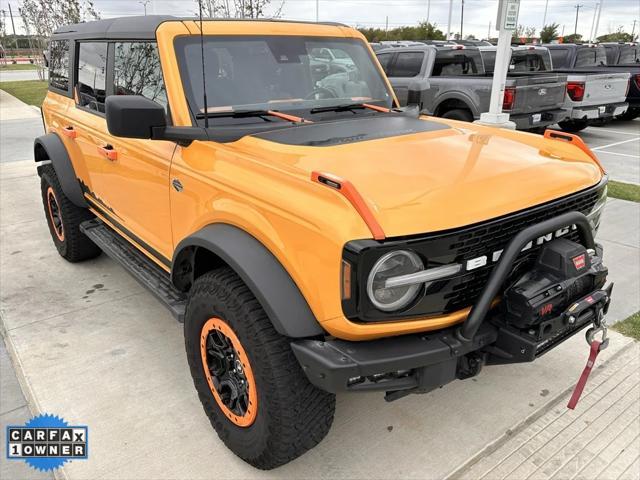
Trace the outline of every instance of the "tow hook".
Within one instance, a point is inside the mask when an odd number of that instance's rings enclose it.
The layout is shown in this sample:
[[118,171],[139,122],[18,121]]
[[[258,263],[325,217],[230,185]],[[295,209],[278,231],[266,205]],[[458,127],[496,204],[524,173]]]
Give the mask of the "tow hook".
[[[613,282],[606,290],[601,290],[570,306],[566,313],[569,323],[574,323],[576,317],[589,308],[595,308],[595,316],[592,327],[588,329],[585,336],[587,344],[591,347],[587,363],[575,387],[572,395],[567,405],[567,408],[574,410],[579,400],[599,353],[608,347],[609,339],[607,336],[608,328],[604,317],[608,310],[611,294],[613,287]],[[599,333],[600,339],[596,339]],[[573,317],[574,322],[570,322]]]

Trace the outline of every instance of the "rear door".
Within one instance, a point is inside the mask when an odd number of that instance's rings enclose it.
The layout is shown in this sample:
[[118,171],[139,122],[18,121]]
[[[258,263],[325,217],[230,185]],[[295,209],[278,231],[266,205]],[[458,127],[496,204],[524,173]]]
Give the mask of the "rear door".
[[554,109],[562,108],[566,91],[567,75],[554,73],[544,74],[513,74],[508,77],[517,79],[515,106],[511,113],[531,113]]

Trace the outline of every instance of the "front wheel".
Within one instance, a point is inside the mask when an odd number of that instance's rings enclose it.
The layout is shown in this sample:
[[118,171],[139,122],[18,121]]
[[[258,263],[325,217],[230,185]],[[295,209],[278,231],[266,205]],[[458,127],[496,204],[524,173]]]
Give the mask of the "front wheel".
[[584,129],[588,126],[588,122],[585,120],[571,119],[573,120],[567,120],[559,122],[558,123],[562,130],[571,133],[575,133],[580,131]]
[[462,109],[453,109],[448,111],[441,115],[442,118],[450,119],[468,122],[473,122],[473,117],[472,113],[468,110]]
[[196,280],[190,293],[184,323],[185,346],[193,381],[204,409],[219,437],[231,451],[254,467],[267,470],[288,463],[316,445],[326,436],[332,424],[335,407],[335,395],[327,393],[310,384],[294,356],[287,339],[276,332],[268,317],[255,297],[234,271],[226,267],[209,272]]

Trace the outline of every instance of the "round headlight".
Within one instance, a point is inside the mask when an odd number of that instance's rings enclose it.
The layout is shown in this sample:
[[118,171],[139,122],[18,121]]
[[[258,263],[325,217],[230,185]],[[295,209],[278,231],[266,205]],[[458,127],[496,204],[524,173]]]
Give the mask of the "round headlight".
[[383,311],[393,311],[402,309],[411,303],[416,297],[421,289],[421,285],[417,284],[387,288],[385,288],[385,283],[388,278],[419,272],[424,269],[423,263],[418,255],[410,251],[404,250],[398,250],[383,255],[374,265],[369,275],[367,283],[367,289],[368,297],[375,307]]

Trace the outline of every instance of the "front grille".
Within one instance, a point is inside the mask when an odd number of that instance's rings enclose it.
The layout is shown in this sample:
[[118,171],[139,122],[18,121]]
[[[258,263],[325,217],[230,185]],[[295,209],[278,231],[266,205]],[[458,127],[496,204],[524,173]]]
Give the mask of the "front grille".
[[[462,228],[428,234],[386,240],[382,246],[371,240],[352,241],[347,244],[343,253],[346,259],[355,266],[353,284],[357,284],[357,292],[341,304],[347,318],[368,322],[415,318],[451,313],[473,305],[483,290],[495,265],[491,263],[455,278],[435,282],[425,285],[423,294],[405,310],[391,314],[380,311],[369,301],[366,289],[367,276],[378,259],[387,252],[399,249],[415,250],[425,262],[425,268],[431,268],[456,263],[464,263],[468,260],[486,255],[490,260],[493,252],[503,250],[514,237],[525,228],[570,211],[576,211],[586,214],[593,208],[605,186],[604,182],[587,190],[518,212]],[[529,269],[542,246],[534,245],[519,256],[505,286],[510,285]],[[579,240],[578,232],[573,230],[562,237],[575,241]]]
[[[484,255],[490,256],[492,252],[504,249],[512,238],[525,228],[532,225],[570,211],[578,211],[584,214],[588,214],[595,204],[602,189],[593,189],[578,194],[513,215],[474,226],[454,235],[450,239],[449,249],[455,256],[457,261],[461,262]],[[473,305],[485,286],[492,271],[492,266],[488,266],[458,278],[448,292],[442,296],[446,302],[444,309],[445,313],[452,312]],[[516,279],[531,266],[542,246],[538,246],[534,244],[531,248],[521,253],[517,260],[507,283]],[[579,233],[575,230],[571,230],[564,238],[575,241],[579,241]]]

